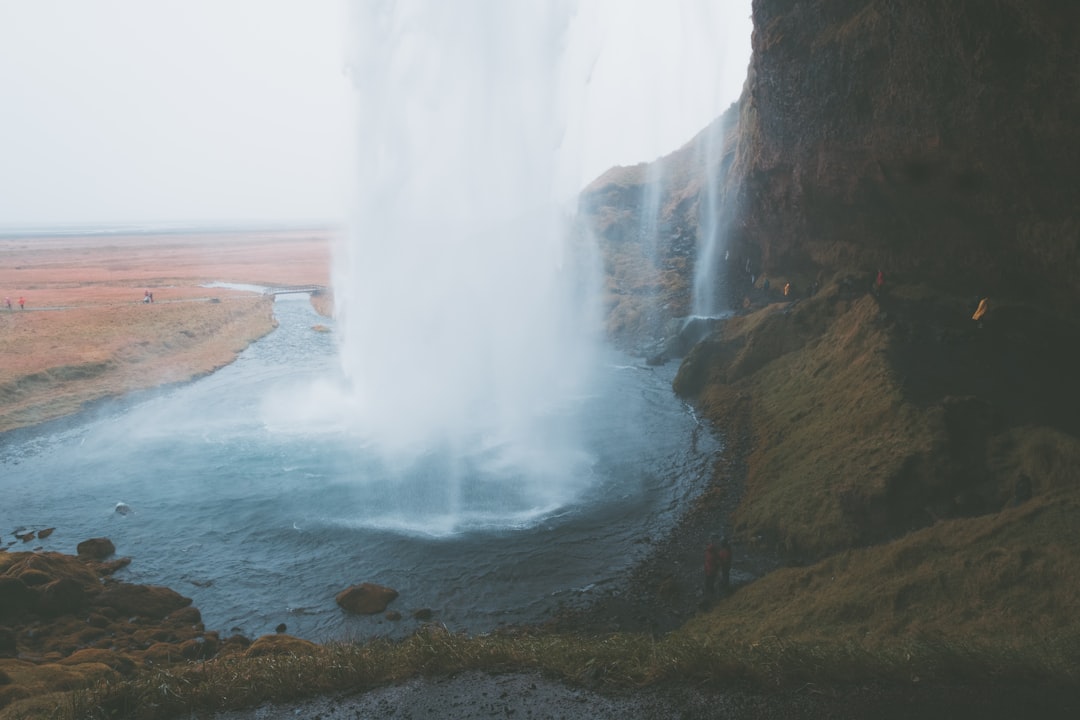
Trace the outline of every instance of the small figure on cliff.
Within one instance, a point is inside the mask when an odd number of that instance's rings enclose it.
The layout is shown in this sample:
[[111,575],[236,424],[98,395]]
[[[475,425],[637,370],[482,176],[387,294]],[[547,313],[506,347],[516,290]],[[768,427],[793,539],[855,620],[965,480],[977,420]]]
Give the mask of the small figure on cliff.
[[721,540],[718,556],[720,568],[720,582],[721,590],[726,593],[730,586],[730,573],[732,561],[732,552],[729,540],[726,537]]
[[790,295],[791,289],[791,284],[792,283],[788,282],[784,284],[783,293],[786,298]]
[[885,281],[885,277],[883,271],[879,269],[877,273],[874,285],[874,289],[875,293],[880,297],[882,293],[884,287]]
[[983,297],[979,302],[978,306],[971,319],[977,322],[980,329],[983,325],[983,319],[988,310],[988,298]]
[[709,541],[705,547],[704,562],[704,600],[706,604],[712,599],[715,593],[718,578],[719,566],[719,537],[715,534],[710,536]]
[[705,603],[710,602],[716,595],[718,579],[722,590],[726,592],[729,584],[731,561],[731,550],[729,541],[725,538],[721,539],[716,535],[712,535],[705,549],[704,565],[705,583]]

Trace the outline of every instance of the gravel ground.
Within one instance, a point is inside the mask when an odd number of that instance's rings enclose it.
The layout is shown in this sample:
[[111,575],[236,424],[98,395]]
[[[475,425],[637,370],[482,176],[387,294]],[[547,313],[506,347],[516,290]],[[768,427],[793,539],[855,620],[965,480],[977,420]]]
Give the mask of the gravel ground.
[[950,687],[866,687],[821,689],[813,685],[770,693],[752,692],[736,688],[654,687],[625,691],[579,688],[528,673],[493,675],[482,673],[465,673],[451,677],[418,679],[360,694],[322,697],[304,702],[263,706],[253,710],[213,715],[213,720],[360,720],[370,718],[392,718],[396,720],[493,720],[500,719],[589,720],[716,719],[734,720],[773,719],[898,720],[904,718],[934,719],[975,718],[982,720],[1029,718],[1080,718],[1080,693],[1076,689],[1047,691],[1039,688],[1007,688],[988,694],[984,690]]

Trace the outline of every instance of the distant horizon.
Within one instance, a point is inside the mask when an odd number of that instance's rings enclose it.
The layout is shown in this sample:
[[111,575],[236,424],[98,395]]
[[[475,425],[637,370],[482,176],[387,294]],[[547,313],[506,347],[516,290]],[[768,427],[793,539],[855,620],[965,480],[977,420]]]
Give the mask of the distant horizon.
[[186,220],[160,221],[72,222],[0,224],[0,238],[14,238],[27,236],[48,237],[67,237],[111,235],[166,234],[180,234],[184,233],[199,234],[226,231],[319,230],[337,230],[348,224],[342,221],[312,219],[292,221],[282,220],[214,220],[196,221]]
[[[381,6],[337,0],[232,0],[228,3],[194,0],[147,3],[136,0],[52,0],[46,3],[0,3],[0,95],[6,100],[0,123],[4,162],[0,166],[0,228],[130,225],[294,223],[293,218],[330,218],[335,225],[351,220],[364,170],[356,164],[364,138],[358,123],[380,113],[368,106],[366,73],[378,71],[353,53],[363,29],[376,26],[383,13],[397,13],[396,43],[408,45],[410,12],[453,36],[457,13],[432,0]],[[737,97],[746,79],[752,27],[749,0],[718,6],[710,0],[589,0],[575,0],[567,8],[545,10],[564,44],[534,58],[566,96],[552,106],[566,124],[567,165],[556,194],[578,191],[611,167],[652,161],[685,143]],[[512,25],[527,15],[525,9],[493,4],[481,23],[490,37],[501,35],[496,23]]]

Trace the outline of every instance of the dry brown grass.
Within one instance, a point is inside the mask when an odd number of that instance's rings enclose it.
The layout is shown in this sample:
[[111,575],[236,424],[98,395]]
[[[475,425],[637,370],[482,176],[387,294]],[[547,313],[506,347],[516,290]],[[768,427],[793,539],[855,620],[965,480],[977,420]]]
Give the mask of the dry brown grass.
[[[685,364],[676,385],[699,389],[698,400],[721,426],[733,429],[741,411],[752,436],[745,495],[735,517],[743,547],[757,545],[817,563],[779,570],[743,588],[676,633],[686,642],[714,644],[754,674],[820,681],[909,675],[943,682],[1040,679],[1074,684],[1080,677],[1080,527],[1074,522],[1080,507],[1080,441],[1065,428],[1027,422],[1032,413],[1010,416],[994,396],[962,401],[997,411],[966,416],[960,428],[949,428],[950,387],[975,371],[966,361],[972,348],[1007,353],[1012,362],[985,386],[991,389],[1041,367],[1044,350],[1033,335],[1019,344],[1007,334],[936,338],[918,323],[941,327],[957,308],[916,288],[897,288],[890,314],[870,295],[845,296],[834,286],[795,306],[772,306],[726,324],[722,337],[698,347]],[[934,513],[935,499],[966,486],[982,495],[977,517]],[[907,376],[898,379],[894,356],[918,363],[924,349],[936,362],[932,399]],[[1014,507],[1012,481],[1023,473],[1033,478],[1034,498]],[[1071,372],[1035,386],[1051,393],[1072,386]],[[958,481],[967,468],[977,468],[972,486]],[[1034,394],[1028,404],[1041,408],[1046,399]],[[946,368],[951,353],[965,361]],[[1027,366],[1021,348],[1032,340]],[[988,362],[981,372],[998,372]],[[904,354],[890,351],[906,343]]]
[[[273,328],[271,299],[238,290],[203,287],[212,282],[260,285],[328,284],[331,234],[327,231],[270,231],[262,232],[143,236],[0,238],[0,294],[12,298],[13,312],[0,308],[0,432],[77,412],[86,402],[192,378],[228,364],[244,347]],[[142,303],[145,290],[154,292],[154,304]],[[20,296],[26,299],[25,311],[16,304]]]
[[[905,667],[914,676],[941,681],[986,681],[997,676],[1016,682],[1028,677],[1070,683],[1080,679],[1077,649],[1080,645],[1080,572],[1080,533],[1074,521],[1080,501],[1075,492],[1042,497],[998,514],[939,523],[888,545],[839,553],[811,567],[780,570],[742,589],[709,614],[695,618],[679,633],[691,637],[709,637],[745,647],[783,645],[790,652],[818,656],[818,681],[886,676],[902,680]],[[814,674],[795,663],[781,670],[790,679]],[[843,658],[848,655],[864,668],[848,667]]]

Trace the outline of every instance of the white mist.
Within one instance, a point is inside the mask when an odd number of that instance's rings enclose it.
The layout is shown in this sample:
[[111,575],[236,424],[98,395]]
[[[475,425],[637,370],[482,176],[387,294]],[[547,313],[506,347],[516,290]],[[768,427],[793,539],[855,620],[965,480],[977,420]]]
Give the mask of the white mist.
[[[350,21],[357,34],[350,68],[357,94],[357,185],[350,236],[335,259],[336,314],[345,387],[340,403],[347,425],[381,458],[379,474],[400,475],[429,494],[437,484],[447,515],[437,522],[444,527],[456,517],[504,512],[514,521],[564,505],[588,471],[588,456],[578,445],[573,408],[588,392],[598,336],[596,292],[600,285],[589,243],[571,233],[572,223],[563,206],[576,190],[566,180],[577,177],[565,138],[571,133],[569,88],[584,88],[584,69],[577,82],[568,81],[567,39],[573,15],[568,5],[472,2],[405,2],[365,4]],[[515,486],[506,504],[489,504],[500,482]]]

